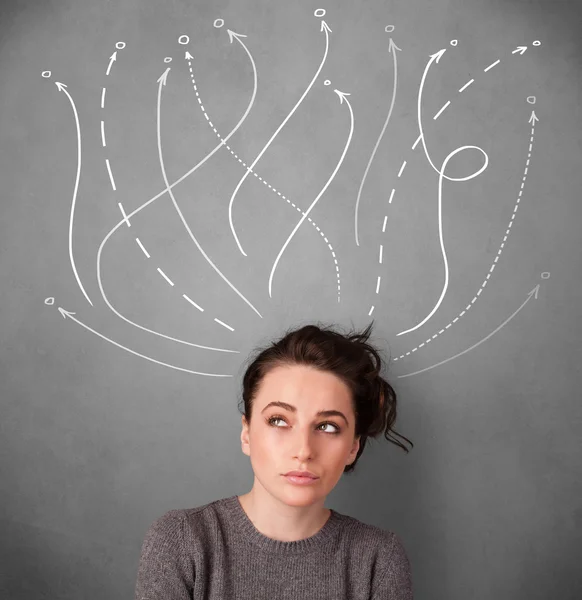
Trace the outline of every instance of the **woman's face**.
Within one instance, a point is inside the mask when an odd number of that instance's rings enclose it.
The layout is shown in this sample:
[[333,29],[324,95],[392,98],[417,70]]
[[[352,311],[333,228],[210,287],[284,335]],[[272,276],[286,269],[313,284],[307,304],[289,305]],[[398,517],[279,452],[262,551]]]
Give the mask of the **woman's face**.
[[[294,365],[274,368],[263,378],[254,402],[250,428],[243,415],[241,439],[243,452],[250,456],[255,478],[262,487],[289,505],[308,505],[318,500],[323,501],[340,479],[346,466],[355,460],[359,447],[359,438],[354,440],[355,420],[350,391],[346,384],[333,374],[302,365]],[[306,486],[293,485],[283,475],[292,470],[308,470],[320,477],[314,484]],[[345,416],[345,420],[340,414],[326,415],[316,415],[320,411],[336,411]],[[281,402],[290,406],[271,405],[272,402]]]

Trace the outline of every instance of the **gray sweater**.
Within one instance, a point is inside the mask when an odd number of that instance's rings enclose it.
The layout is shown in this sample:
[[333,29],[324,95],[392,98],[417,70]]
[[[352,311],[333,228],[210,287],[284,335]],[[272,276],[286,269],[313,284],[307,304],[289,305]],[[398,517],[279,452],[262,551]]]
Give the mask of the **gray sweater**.
[[310,537],[295,541],[280,541],[267,537],[257,530],[235,495],[195,508],[169,511],[154,521],[147,532],[142,546],[134,600],[413,600],[410,564],[401,540],[396,534],[334,511],[320,530]]

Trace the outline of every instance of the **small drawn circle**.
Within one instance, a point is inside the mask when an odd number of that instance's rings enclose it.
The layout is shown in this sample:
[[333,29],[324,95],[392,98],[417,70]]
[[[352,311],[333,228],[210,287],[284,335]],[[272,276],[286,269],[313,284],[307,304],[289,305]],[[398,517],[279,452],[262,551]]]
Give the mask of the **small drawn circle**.
[[542,43],[538,40],[537,40],[533,42],[533,46],[540,46],[541,44]]
[[550,273],[548,272],[544,272],[541,274],[541,278],[544,279],[549,279],[550,275]]
[[178,39],[179,44],[184,45],[189,43],[189,37],[186,35],[181,35]]
[[393,25],[387,25],[385,28],[385,32],[387,32],[389,33],[394,31],[395,30],[395,26]]
[[54,304],[54,297],[47,297],[44,301],[45,305],[49,305],[49,306]]
[[331,83],[332,82],[328,79],[324,81],[324,85],[329,86]]
[[126,46],[127,45],[123,42],[117,42],[115,46],[116,46],[117,49],[124,49]]
[[536,102],[536,97],[534,96],[528,96],[527,98],[527,102],[531,104],[535,104]]
[[458,42],[458,40],[456,39],[454,39],[450,41],[450,45],[453,46],[457,46]]
[[172,61],[172,58],[170,57],[165,57],[164,59],[164,63],[168,63]]
[[221,28],[224,24],[224,20],[222,19],[216,19],[213,24],[215,28]]
[[51,77],[51,71],[44,71],[42,72],[42,76],[43,78],[47,78]]
[[326,12],[325,9],[316,9],[314,12],[314,16],[318,17],[322,17],[325,16]]

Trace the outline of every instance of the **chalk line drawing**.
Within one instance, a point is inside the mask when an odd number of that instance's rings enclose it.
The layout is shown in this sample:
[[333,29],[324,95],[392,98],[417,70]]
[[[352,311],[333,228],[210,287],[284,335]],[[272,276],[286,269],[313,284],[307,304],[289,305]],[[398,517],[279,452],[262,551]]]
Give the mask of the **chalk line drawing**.
[[439,238],[442,256],[445,269],[445,279],[440,297],[430,313],[419,323],[414,327],[396,334],[399,336],[417,329],[427,322],[436,311],[444,298],[448,287],[449,275],[448,263],[444,243],[442,229],[442,191],[444,172],[449,161],[454,155],[467,149],[475,149],[480,151],[485,155],[486,159],[485,166],[487,165],[487,155],[480,147],[468,145],[460,147],[448,154],[444,161],[439,174],[438,189],[438,220]]
[[[260,181],[299,212],[303,215],[303,210],[281,192],[275,188],[266,180],[246,164],[226,142],[225,146],[234,158],[248,170]],[[192,85],[200,107],[207,122],[218,138],[222,141],[222,137],[212,122],[202,102],[197,86],[193,71],[192,62],[193,57],[189,52],[185,52],[185,57],[188,62]],[[335,251],[332,245],[323,231],[309,216],[308,221],[313,225],[325,242],[332,255],[336,270],[338,297],[338,303],[340,302],[341,286],[340,270]]]
[[505,326],[510,321],[522,310],[533,296],[537,299],[540,286],[540,283],[528,293],[528,297],[526,299],[505,321],[489,334],[474,345],[455,355],[423,369],[402,375],[396,376],[399,378],[404,378],[419,374],[428,371],[444,364],[465,354],[479,346]]
[[68,98],[73,110],[76,125],[77,143],[77,167],[70,215],[69,224],[69,233],[68,242],[70,262],[76,280],[82,292],[89,303],[93,306],[92,302],[84,288],[79,277],[75,263],[73,254],[72,241],[74,216],[78,191],[81,169],[81,157],[82,157],[80,124],[76,107],[72,97],[67,90],[67,86],[59,82],[54,82],[58,90],[64,92]]
[[301,218],[289,236],[279,252],[272,267],[269,279],[269,296],[272,297],[272,282],[275,270],[282,255],[285,249],[303,222],[322,196],[331,182],[333,180],[343,161],[351,142],[354,126],[354,114],[350,103],[347,98],[350,94],[335,89],[334,92],[338,95],[341,105],[345,101],[350,113],[350,131],[341,156],[334,170],[324,186],[310,206]]
[[459,93],[463,92],[466,88],[474,82],[474,79],[470,79],[466,84],[459,89]]
[[391,101],[387,116],[379,136],[373,149],[372,153],[368,162],[361,182],[359,188],[356,201],[354,226],[356,245],[359,246],[358,227],[358,214],[361,195],[370,167],[374,159],[376,152],[383,137],[386,129],[391,117],[395,101],[397,89],[397,74],[398,70],[397,65],[397,57],[396,50],[401,51],[390,37],[388,50],[393,56],[393,89]]
[[[128,219],[167,192],[188,233],[206,260],[242,299],[262,318],[258,311],[215,267],[196,240],[181,212],[172,189],[191,174],[224,145],[246,169],[231,197],[229,205],[229,220],[232,233],[242,254],[247,256],[237,238],[232,219],[232,204],[242,184],[250,172],[272,190],[296,208],[303,216],[285,242],[273,264],[269,279],[269,296],[272,297],[272,282],[277,265],[285,249],[306,218],[313,224],[327,242],[327,238],[308,215],[337,174],[351,143],[354,127],[354,113],[347,94],[336,89],[341,105],[345,99],[350,115],[350,131],[342,154],[334,171],[305,214],[252,169],[304,99],[317,78],[326,60],[329,48],[329,34],[331,30],[322,19],[320,32],[325,32],[326,39],[325,52],[317,72],[306,90],[249,168],[226,143],[243,122],[254,101],[257,85],[257,74],[253,58],[242,39],[248,37],[228,30],[231,45],[235,38],[246,51],[252,63],[255,79],[253,96],[246,113],[229,135],[224,140],[213,125],[203,106],[195,85],[191,65],[190,69],[195,90],[202,110],[207,121],[222,142],[192,169],[171,185],[168,180],[163,156],[161,138],[161,103],[162,87],[166,87],[169,67],[158,80],[157,109],[157,138],[160,167],[165,184],[165,189],[127,216],[120,201],[118,205],[123,218],[101,242],[97,258],[97,269],[99,285],[103,297],[110,309],[127,322],[153,334],[192,346],[219,351],[234,352],[238,351],[206,347],[167,336],[140,326],[122,316],[107,302],[100,278],[100,255],[105,243],[123,224],[132,227]],[[423,74],[418,93],[418,125],[420,133],[412,149],[421,141],[427,161],[438,174],[438,193],[439,235],[445,270],[445,282],[440,298],[430,314],[420,323],[413,328],[400,332],[398,336],[413,331],[424,324],[437,310],[445,295],[448,284],[448,265],[442,233],[442,196],[443,180],[456,181],[466,181],[475,177],[488,167],[488,155],[478,146],[462,146],[452,151],[445,159],[439,170],[433,163],[428,151],[421,116],[421,99],[427,75],[433,62],[437,64],[447,49],[443,49],[430,57]],[[447,326],[418,347],[396,359],[401,359],[424,346],[446,330],[469,310],[486,285],[495,267],[511,229],[524,187],[529,167],[537,117],[533,110],[529,121],[532,126],[528,156],[517,202],[499,252],[484,282],[472,301],[461,314]],[[486,157],[482,168],[469,176],[461,178],[448,177],[445,172],[448,161],[457,154],[468,149],[478,150]],[[71,263],[78,283],[89,303],[93,305],[82,285],[77,273],[72,254],[72,225],[81,168],[81,140],[79,120],[75,105],[65,86],[57,82],[58,91],[65,91],[73,108],[78,131],[78,167],[70,219],[69,244]],[[396,50],[401,50],[390,41],[389,51],[393,52],[394,68],[394,83],[392,100],[385,123],[374,148],[361,182],[356,204],[355,227],[356,241],[358,245],[357,220],[358,204],[367,175],[390,118],[393,109],[397,85],[397,67]],[[68,317],[95,334],[123,349],[158,364],[193,374],[209,375],[161,362],[136,352],[100,334],[72,316],[77,314],[57,307],[63,318]],[[516,311],[502,324],[485,338],[464,351],[427,368],[400,376],[407,377],[427,371],[463,355],[481,344],[507,324],[525,305],[534,294],[537,299],[539,284]],[[106,163],[112,188],[117,191],[111,166],[107,158]],[[449,99],[433,117],[434,121],[452,104]],[[159,273],[171,287],[175,287],[174,283],[161,268],[157,267]],[[106,72],[108,76],[117,57],[117,52],[113,52]],[[106,148],[105,125],[101,120],[101,144]],[[482,70],[486,73],[501,63],[501,59],[497,59]],[[511,53],[523,55],[528,46],[519,46]],[[151,257],[137,236],[136,241],[146,257]],[[407,164],[404,159],[396,178],[401,177]],[[204,310],[183,293],[183,298],[200,310]],[[476,80],[472,79],[458,90],[460,94]],[[104,109],[106,88],[102,87],[101,108]],[[314,14],[319,18],[325,15],[325,9],[317,9]],[[382,264],[383,246],[380,244],[379,263]],[[118,41],[117,49],[125,48],[125,43]],[[225,322],[213,319],[218,323],[232,330]],[[392,203],[395,192],[393,188],[388,202]],[[339,269],[335,260],[338,271],[338,302],[339,298]],[[192,60],[193,56],[186,52],[186,58]],[[386,227],[387,215],[383,224],[383,233]],[[380,278],[378,278],[376,294],[379,290]],[[328,241],[329,247],[335,259],[335,254]],[[172,61],[168,56],[163,62]],[[539,40],[532,45],[541,45]],[[212,376],[231,377],[217,374]],[[325,85],[331,83],[327,79]]]
[[[422,122],[420,118],[420,100],[422,93],[422,83],[419,89],[419,103],[418,107],[419,129],[421,132],[412,147],[413,151],[422,139],[424,143],[424,135],[422,131]],[[444,52],[445,48],[438,53],[431,55],[431,59],[435,59],[437,63],[440,58]],[[459,89],[459,93],[463,92],[470,84],[474,82],[474,79],[470,79],[466,84]],[[377,277],[376,290],[376,294],[379,294],[381,278],[380,274]],[[512,52],[513,54],[519,51],[521,56],[528,47],[520,47]],[[449,177],[443,174],[444,178],[454,181],[464,180],[463,178],[457,179]],[[382,231],[384,234],[387,219],[387,215],[385,215]],[[391,192],[389,203],[391,203],[394,195],[395,189],[392,189],[392,194]],[[368,313],[369,317],[373,312],[375,307],[373,304]],[[428,340],[429,342],[445,330],[441,330],[440,332]],[[427,73],[430,65],[430,60],[429,63],[425,69],[425,74]],[[533,98],[533,102],[530,102],[530,98],[529,96],[527,102],[531,103],[535,103],[535,97],[530,97]],[[481,172],[477,172],[471,176],[469,176],[470,178],[476,176]],[[482,170],[487,166],[488,158],[487,156],[486,162]],[[382,245],[380,248],[380,258],[382,255]],[[480,290],[475,297],[475,299],[480,295]],[[446,103],[444,108],[449,105],[450,101]],[[442,109],[437,114],[434,118],[438,117]],[[482,152],[486,155],[481,148],[477,148]],[[427,154],[429,161],[434,168],[431,161]],[[530,145],[530,154],[531,152],[531,143]],[[461,314],[461,317],[464,313],[464,310]],[[419,346],[421,348],[424,343]],[[528,165],[529,163],[529,156],[528,158]],[[379,263],[381,265],[381,259]],[[456,321],[454,319],[453,323]],[[404,356],[408,355],[409,353],[405,355]],[[426,152],[426,145],[425,150]]]
[[500,63],[500,61],[499,59],[497,60],[484,69],[484,72],[486,72],[488,71],[495,66]]
[[173,286],[175,285],[159,267],[158,266],[157,270],[166,280],[171,286]]
[[[154,359],[146,355],[137,352],[109,338],[88,326],[77,318],[73,316],[75,312],[68,311],[59,306],[58,309],[65,320],[67,317],[81,326],[110,343],[130,353],[162,366],[192,374],[213,377],[232,377],[232,375],[201,372],[180,367]],[[232,351],[237,353],[240,351]]]
[[535,124],[538,119],[533,110],[529,122],[532,125],[527,158],[520,188],[510,221],[496,256],[486,277],[479,289],[471,301],[452,321],[439,331],[419,345],[398,357],[394,358],[395,362],[408,356],[434,340],[447,330],[461,318],[471,309],[487,284],[494,270],[501,255],[508,237],[521,200],[530,163],[535,133]]
[[[457,149],[449,154],[445,159],[440,170],[436,168],[429,155],[422,126],[421,106],[423,90],[428,72],[433,62],[438,63],[440,59],[447,50],[442,48],[439,52],[432,54],[424,70],[419,88],[417,106],[417,114],[420,137],[425,153],[427,159],[432,167],[439,174],[438,193],[439,221],[439,237],[442,255],[445,268],[445,280],[440,297],[431,312],[419,323],[413,327],[398,333],[397,337],[413,331],[420,327],[436,312],[442,301],[448,287],[448,264],[442,236],[442,181],[443,177],[451,181],[466,181],[475,177],[485,170],[488,164],[489,160],[487,153],[480,147],[468,145]],[[468,176],[463,178],[452,178],[444,174],[445,169],[448,162],[455,154],[466,149],[475,149],[479,151],[484,155],[485,159],[483,166],[479,170]]]
[[150,254],[147,251],[142,243],[138,237],[135,237],[136,241],[147,258],[150,258]]
[[[421,110],[421,106],[423,91],[427,75],[431,66],[434,62],[438,63],[440,59],[446,51],[446,48],[434,54],[430,55],[430,59],[425,67],[419,88],[417,104],[417,116],[420,135],[426,157],[432,168],[440,175],[440,171],[433,163],[428,152],[422,125]],[[485,156],[486,160],[482,168],[469,176],[462,178],[456,178],[443,175],[444,178],[450,181],[467,181],[477,176],[484,171],[488,163],[488,156],[482,149],[477,147]]]
[[113,175],[108,157],[105,160],[112,187],[113,191],[116,191],[115,181],[114,180]]
[[157,117],[157,136],[158,150],[160,166],[164,181],[173,204],[180,218],[190,237],[206,260],[215,271],[229,286],[249,307],[253,309],[258,316],[262,318],[261,314],[247,298],[230,282],[212,261],[201,246],[191,230],[178,205],[167,177],[163,157],[161,138],[161,101],[162,89],[166,84],[167,78],[170,68],[169,66],[158,80]]
[[432,120],[436,120],[440,115],[450,104],[450,100],[443,105],[443,106],[435,115]]
[[[121,202],[118,202],[118,206],[125,222],[128,227],[132,227]],[[101,122],[101,133],[103,146],[106,146],[104,128],[104,119]],[[204,310],[183,293],[183,297],[196,307],[203,312]],[[106,88],[103,86],[101,101],[101,108],[104,108],[104,104]],[[223,322],[215,318],[214,320],[225,327],[234,332],[234,329]],[[174,284],[159,267],[158,270],[171,285],[174,286]],[[114,190],[115,190],[115,184],[114,184],[108,159],[106,161]],[[150,258],[140,240],[137,237],[136,240],[148,258]],[[168,62],[165,58],[164,62]]]
[[[125,221],[121,220],[111,229],[101,242],[97,254],[96,267],[98,284],[103,300],[111,311],[123,320],[136,327],[152,334],[184,345],[213,350],[228,352],[233,352],[230,350],[216,348],[212,348],[161,333],[143,326],[129,319],[116,310],[108,299],[103,286],[101,268],[101,257],[103,249],[108,241],[114,233],[118,231]],[[254,86],[252,94],[246,109],[236,125],[221,142],[192,168],[171,184],[170,188],[174,187],[190,176],[217,152],[243,124],[251,110],[255,100],[257,89],[257,79],[255,70]],[[129,214],[127,218],[131,218],[138,213],[167,193],[168,188],[166,188],[138,207]]]
[[113,51],[115,52],[111,55],[109,64],[106,71],[106,72],[107,77],[110,73],[111,68],[113,64],[117,59],[117,51]]
[[[443,49],[438,52],[430,56],[430,59],[425,68],[419,88],[417,107],[417,114],[420,136],[427,159],[431,165],[439,174],[439,235],[445,270],[445,281],[440,297],[432,311],[419,323],[415,326],[411,328],[398,333],[397,336],[403,335],[419,328],[435,313],[443,299],[448,285],[448,265],[442,237],[441,207],[442,197],[442,179],[443,177],[451,181],[466,181],[477,176],[487,168],[489,160],[487,153],[481,148],[476,146],[466,146],[461,149],[468,149],[470,148],[478,150],[483,154],[485,159],[482,167],[478,170],[466,177],[462,178],[452,178],[444,175],[445,164],[453,154],[449,154],[446,158],[440,171],[434,165],[429,155],[422,126],[421,107],[422,94],[427,74],[433,61],[439,62],[446,49]],[[499,58],[483,70],[486,72],[501,62]],[[455,153],[461,150],[457,149]]]
[[[308,86],[293,108],[274,133],[250,166],[250,169],[253,169],[264,153],[281,130],[294,113],[312,87],[325,63],[327,57],[329,46],[329,33],[332,31],[323,19],[321,22],[321,31],[325,33],[326,42],[324,55],[316,72]],[[234,190],[229,202],[229,222],[231,229],[233,235],[241,253],[245,256],[247,256],[243,249],[235,232],[232,217],[232,206],[235,198],[240,188],[248,175],[249,171],[246,171]],[[239,38],[240,34],[235,34],[228,30],[232,43],[232,36],[236,37],[239,42],[244,45]]]
[[129,227],[131,227],[131,224],[129,220],[121,203],[122,202],[118,202],[118,204],[120,211],[122,214],[124,221],[127,225]]
[[399,171],[397,175],[398,178],[400,178],[405,167],[407,162],[408,161],[404,160]]
[[[195,307],[201,312],[204,312],[204,308],[200,306],[185,294],[182,294],[182,297]],[[147,251],[140,239],[137,236],[135,239],[144,254],[148,259],[152,257],[150,255]],[[222,321],[215,317],[213,320],[224,327],[228,329],[232,332],[235,329]],[[157,270],[166,280],[172,287],[174,284],[161,268],[157,268]]]

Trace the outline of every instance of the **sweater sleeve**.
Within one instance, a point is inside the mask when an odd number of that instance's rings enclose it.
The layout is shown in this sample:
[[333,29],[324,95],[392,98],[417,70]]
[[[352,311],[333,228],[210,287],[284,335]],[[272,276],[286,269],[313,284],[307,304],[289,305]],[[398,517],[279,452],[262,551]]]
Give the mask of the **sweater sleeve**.
[[392,541],[386,556],[386,565],[384,566],[383,573],[374,589],[371,600],[413,600],[413,594],[412,577],[410,563],[403,544],[399,536],[392,531]]
[[135,590],[135,600],[191,600],[193,596],[194,576],[194,567],[188,556],[187,547],[187,539],[185,533],[185,516],[180,510],[171,510],[159,518],[151,525],[146,534],[142,545]]

